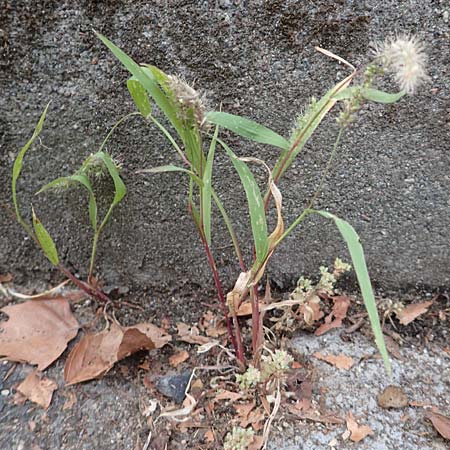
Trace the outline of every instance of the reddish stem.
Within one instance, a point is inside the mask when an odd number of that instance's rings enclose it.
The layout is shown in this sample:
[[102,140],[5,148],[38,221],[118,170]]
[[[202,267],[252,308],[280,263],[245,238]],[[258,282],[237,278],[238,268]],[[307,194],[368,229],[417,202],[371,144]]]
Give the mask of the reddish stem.
[[212,271],[217,293],[223,310],[229,335],[238,360],[243,364],[245,364],[245,361],[243,352],[242,341],[240,333],[239,326],[237,319],[234,322],[237,338],[235,337],[230,319],[228,312],[225,298],[219,276],[216,265],[208,244],[203,233],[200,232],[201,239],[207,256],[208,262]]
[[114,303],[110,299],[104,292],[97,288],[75,277],[70,271],[60,264],[55,266],[68,278],[79,288],[85,292],[88,295],[102,302],[107,303],[109,302]]

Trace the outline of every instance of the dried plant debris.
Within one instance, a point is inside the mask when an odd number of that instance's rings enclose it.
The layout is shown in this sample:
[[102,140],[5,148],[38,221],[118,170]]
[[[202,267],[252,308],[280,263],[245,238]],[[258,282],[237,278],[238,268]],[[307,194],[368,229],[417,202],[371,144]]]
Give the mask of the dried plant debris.
[[397,317],[402,325],[407,325],[426,312],[433,302],[431,301],[426,301],[426,302],[411,304],[407,306],[396,312]]
[[140,350],[151,350],[156,348],[160,348],[166,344],[171,340],[171,336],[167,335],[165,331],[149,323],[143,323],[128,327],[123,327],[113,321],[109,329],[97,333],[85,335],[77,344],[70,353],[66,362],[64,370],[64,378],[67,384],[73,384],[101,377],[109,371],[116,362]]
[[37,366],[38,370],[42,371],[55,361],[67,347],[67,343],[78,334],[79,325],[72,313],[68,300],[62,297],[49,300],[32,300],[20,304],[4,307],[1,311],[9,316],[9,320],[0,324],[0,355],[11,361],[24,362]]
[[407,406],[409,401],[408,398],[404,392],[401,387],[392,385],[385,387],[382,393],[377,396],[377,401],[379,406],[383,408],[402,408]]
[[36,370],[28,375],[16,388],[18,392],[24,397],[45,409],[49,407],[52,399],[53,393],[57,388],[57,384],[53,380],[44,377]]
[[426,413],[426,418],[431,421],[434,427],[438,432],[444,439],[450,440],[450,418],[438,412],[436,408],[432,408],[432,410]]
[[353,416],[352,412],[349,412],[346,420],[347,428],[350,432],[350,439],[354,442],[359,442],[365,438],[369,435],[373,434],[373,430],[369,426],[365,425],[359,425]]

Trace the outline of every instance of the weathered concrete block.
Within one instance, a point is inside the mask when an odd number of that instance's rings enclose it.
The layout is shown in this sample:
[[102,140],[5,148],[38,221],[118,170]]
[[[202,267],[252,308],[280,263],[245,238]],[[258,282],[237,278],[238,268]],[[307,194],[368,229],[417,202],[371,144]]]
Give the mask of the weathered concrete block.
[[[347,73],[344,67],[314,51],[318,44],[358,65],[366,62],[370,42],[398,32],[417,33],[428,46],[430,82],[415,96],[388,107],[368,106],[345,138],[318,205],[350,221],[358,231],[366,250],[370,272],[376,285],[391,291],[417,286],[437,287],[450,285],[450,205],[449,194],[450,168],[449,25],[443,4],[429,0],[404,2],[251,0],[213,1],[158,1],[8,0],[0,10],[0,88],[0,196],[2,203],[10,203],[10,172],[15,155],[31,133],[44,104],[52,100],[40,146],[36,144],[27,156],[19,188],[22,208],[29,213],[31,201],[56,241],[67,265],[85,270],[89,256],[89,226],[83,191],[72,190],[59,197],[51,194],[33,197],[34,192],[53,177],[70,173],[98,146],[111,124],[134,108],[124,85],[128,75],[91,32],[93,28],[109,37],[137,60],[154,64],[169,73],[178,73],[207,93],[211,108],[222,102],[225,111],[246,115],[287,135],[294,119],[311,95],[319,96]],[[176,161],[176,156],[157,132],[136,120],[120,128],[108,148],[124,162],[123,175],[130,192],[115,214],[99,245],[98,271],[108,283],[167,288],[190,282],[204,285],[211,276],[185,207],[187,184],[183,177],[167,175],[136,176],[135,170]],[[332,225],[310,218],[278,251],[270,267],[270,277],[283,288],[303,272],[314,272],[320,264],[347,255]],[[294,219],[315,190],[337,130],[333,117],[324,123],[280,185],[284,198],[286,221]],[[4,209],[0,215],[0,272],[13,271],[18,282],[49,278],[50,265]],[[241,236],[251,248],[243,194],[237,177],[224,155],[218,154],[214,180]],[[218,263],[230,285],[239,270],[219,220],[213,236]],[[254,145],[230,135],[228,142],[239,155],[254,155],[273,163],[277,152],[272,148]]]

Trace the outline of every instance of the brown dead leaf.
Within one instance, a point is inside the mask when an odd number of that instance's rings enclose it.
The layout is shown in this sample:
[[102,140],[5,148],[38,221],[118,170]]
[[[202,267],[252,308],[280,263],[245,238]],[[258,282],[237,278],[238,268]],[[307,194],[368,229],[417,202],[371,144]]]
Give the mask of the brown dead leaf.
[[336,296],[332,298],[334,303],[331,313],[325,318],[325,323],[320,326],[315,332],[315,336],[319,336],[334,328],[341,327],[343,319],[347,316],[347,312],[351,302],[349,298],[345,296]]
[[246,403],[238,404],[233,405],[233,406],[237,413],[238,417],[240,421],[240,426],[244,428],[246,428],[250,422],[248,420],[249,415],[251,411],[252,411],[256,404],[256,401]]
[[402,389],[398,386],[390,385],[385,388],[382,393],[377,396],[377,401],[379,406],[386,409],[391,408],[402,408],[408,406],[408,398]]
[[42,371],[58,358],[67,347],[67,343],[78,334],[79,324],[71,312],[69,302],[64,298],[56,298],[49,300],[34,300],[2,308],[1,311],[9,316],[9,320],[0,324],[0,355],[11,361],[24,362],[37,366],[38,370]]
[[403,362],[404,359],[401,354],[400,351],[400,346],[391,336],[384,334],[383,335],[388,352],[397,359],[402,360]]
[[213,403],[214,403],[221,400],[232,400],[233,402],[238,400],[242,398],[243,394],[226,390],[223,390],[217,394],[213,399]]
[[427,301],[425,302],[408,305],[399,312],[396,313],[397,317],[402,325],[407,325],[424,313],[427,312],[428,307],[434,302],[432,301]]
[[211,443],[214,442],[215,439],[213,430],[211,429],[210,429],[206,431],[204,436],[205,440],[207,443]]
[[38,375],[38,371],[36,370],[28,375],[17,387],[18,392],[29,400],[39,405],[45,409],[49,407],[52,399],[53,393],[57,388],[57,385],[54,381],[44,377],[42,378]]
[[208,337],[200,335],[198,328],[194,326],[190,327],[183,323],[177,323],[178,335],[178,339],[191,344],[195,344],[202,345],[210,342],[210,339]]
[[365,425],[358,425],[351,412],[349,412],[346,420],[347,428],[351,432],[350,439],[354,442],[358,442],[366,437],[371,434],[373,434],[373,430],[369,426]]
[[310,420],[316,422],[327,424],[341,424],[345,423],[344,419],[337,415],[337,414],[330,411],[320,412],[313,409],[309,409],[305,411],[299,411],[296,407],[296,405],[288,405],[288,411],[297,417],[297,418],[305,420]]
[[181,350],[183,351],[180,351],[170,357],[169,358],[169,362],[173,367],[177,367],[180,364],[185,361],[189,358],[189,353],[185,350]]
[[167,335],[164,331],[153,325],[146,323],[139,324],[131,327],[124,327],[112,322],[110,329],[98,333],[85,335],[76,345],[68,356],[64,370],[64,378],[67,384],[69,385],[100,377],[110,370],[116,362],[140,350],[149,350],[162,347],[171,340],[171,336]]
[[426,418],[431,421],[434,427],[438,432],[444,439],[450,440],[450,418],[436,411],[427,411]]
[[64,404],[62,408],[63,410],[67,410],[72,408],[77,402],[77,398],[75,393],[76,392],[70,391],[65,395],[67,395],[67,399]]
[[333,365],[339,369],[349,370],[354,364],[354,360],[350,357],[343,354],[335,355],[330,354],[328,355],[324,355],[319,352],[314,352],[313,356],[330,364]]

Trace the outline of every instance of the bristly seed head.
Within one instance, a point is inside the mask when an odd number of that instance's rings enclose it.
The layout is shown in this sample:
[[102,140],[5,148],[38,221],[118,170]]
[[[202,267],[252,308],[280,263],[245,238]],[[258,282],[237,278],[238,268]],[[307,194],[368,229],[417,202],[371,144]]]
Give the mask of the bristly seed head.
[[389,39],[382,43],[372,44],[377,58],[386,70],[394,73],[396,80],[402,89],[409,94],[413,94],[422,83],[429,79],[425,71],[425,67],[427,62],[427,57],[424,46],[415,36],[400,36],[398,37]]
[[186,82],[179,77],[172,75],[168,75],[168,87],[175,97],[174,100],[179,104],[182,115],[179,119],[184,120],[194,120],[197,126],[202,129],[205,127],[205,97],[201,95]]

